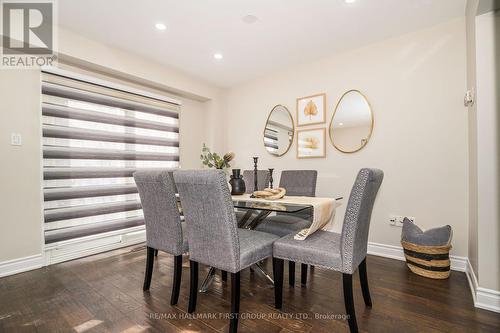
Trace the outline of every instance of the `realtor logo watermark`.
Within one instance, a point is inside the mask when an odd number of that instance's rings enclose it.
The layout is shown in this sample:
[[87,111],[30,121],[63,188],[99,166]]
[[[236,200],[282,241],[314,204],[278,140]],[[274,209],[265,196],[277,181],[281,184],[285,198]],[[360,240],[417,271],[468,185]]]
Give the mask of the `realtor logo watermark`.
[[2,20],[1,29],[2,41],[1,68],[28,68],[54,65],[56,60],[55,49],[55,3],[52,1],[1,1],[1,16]]

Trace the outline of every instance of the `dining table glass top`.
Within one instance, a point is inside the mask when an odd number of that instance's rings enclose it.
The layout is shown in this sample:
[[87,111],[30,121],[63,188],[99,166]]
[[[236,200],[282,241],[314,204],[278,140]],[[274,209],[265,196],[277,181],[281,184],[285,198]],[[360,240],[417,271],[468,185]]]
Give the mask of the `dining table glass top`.
[[278,202],[266,201],[252,201],[238,200],[237,196],[233,196],[232,199],[234,208],[245,209],[250,210],[257,210],[275,212],[291,213],[295,213],[300,212],[313,207],[311,205],[303,204],[295,204]]
[[[310,209],[313,207],[311,204],[291,203],[277,201],[273,201],[262,199],[255,199],[251,201],[247,200],[248,195],[237,196],[239,195],[232,195],[232,201],[234,208],[240,209],[253,210],[265,211],[272,212],[280,212],[293,214]],[[180,204],[180,199],[178,194],[175,195],[179,204]]]

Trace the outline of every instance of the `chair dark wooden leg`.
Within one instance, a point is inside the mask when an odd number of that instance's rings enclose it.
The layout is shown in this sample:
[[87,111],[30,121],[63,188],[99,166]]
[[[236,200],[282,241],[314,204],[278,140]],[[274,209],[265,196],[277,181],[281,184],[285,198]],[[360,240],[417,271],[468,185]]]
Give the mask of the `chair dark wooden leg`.
[[288,262],[289,270],[289,284],[290,286],[294,286],[295,284],[295,262],[291,261]]
[[345,306],[348,317],[348,322],[351,333],[357,333],[358,329],[356,320],[354,302],[353,298],[353,294],[352,275],[350,274],[343,273],[343,289]]
[[304,287],[307,283],[307,277],[308,265],[302,263],[301,266],[301,283]]
[[282,308],[283,298],[283,282],[284,264],[284,260],[282,259],[277,258],[273,258],[273,272],[275,295],[275,307],[276,309],[280,309]]
[[372,303],[370,294],[369,289],[368,281],[367,277],[366,258],[360,263],[359,268],[359,275],[361,286],[363,296],[365,304],[368,307],[372,307]]
[[170,304],[173,305],[177,304],[179,296],[181,282],[182,272],[182,255],[178,255],[174,257],[174,273],[173,284],[172,289],[171,300]]
[[231,273],[231,312],[229,332],[232,333],[236,333],[238,329],[238,323],[240,299],[240,272],[235,273]]
[[227,271],[221,270],[221,278],[223,282],[227,282]]
[[158,251],[159,250],[155,249],[154,256],[157,257],[158,255]]
[[198,290],[198,263],[194,261],[190,260],[190,293],[189,298],[188,313],[192,313],[195,311],[196,307],[197,298]]
[[150,247],[147,247],[147,255],[146,264],[145,277],[143,286],[143,290],[146,291],[150,289],[150,285],[152,276],[154,260],[154,253],[155,249]]

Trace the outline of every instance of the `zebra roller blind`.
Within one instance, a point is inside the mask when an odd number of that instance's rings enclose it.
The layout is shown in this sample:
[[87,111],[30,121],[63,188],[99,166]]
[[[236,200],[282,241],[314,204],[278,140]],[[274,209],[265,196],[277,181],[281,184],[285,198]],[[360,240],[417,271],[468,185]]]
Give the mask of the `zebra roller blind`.
[[144,225],[140,201],[132,175],[138,168],[177,168],[179,161],[179,115],[180,105],[170,102],[133,93],[103,85],[87,82],[64,75],[42,72],[43,177],[45,232],[45,243],[51,243]]

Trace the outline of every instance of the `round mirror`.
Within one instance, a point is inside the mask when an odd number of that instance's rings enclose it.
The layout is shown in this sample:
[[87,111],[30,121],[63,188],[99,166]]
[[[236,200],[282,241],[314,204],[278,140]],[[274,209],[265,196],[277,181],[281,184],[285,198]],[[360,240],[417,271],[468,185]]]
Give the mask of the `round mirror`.
[[343,95],[337,105],[331,120],[329,128],[329,133],[330,139],[335,148],[344,153],[350,153],[358,151],[364,147],[368,142],[372,133],[374,120],[371,108],[368,101],[362,93],[356,90],[350,90]]
[[294,125],[292,117],[288,109],[282,105],[276,105],[271,111],[267,119],[266,125],[265,125],[263,142],[266,149],[269,153],[275,156],[282,156],[288,151],[293,141],[294,131]]

